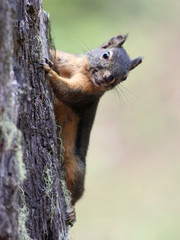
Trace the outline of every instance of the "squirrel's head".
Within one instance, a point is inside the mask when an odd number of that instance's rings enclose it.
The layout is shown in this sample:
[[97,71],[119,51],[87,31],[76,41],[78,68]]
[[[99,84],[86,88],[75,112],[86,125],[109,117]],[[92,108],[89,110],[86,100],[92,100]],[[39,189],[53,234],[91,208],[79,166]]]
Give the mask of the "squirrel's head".
[[119,35],[116,37],[111,38],[108,42],[104,44],[100,47],[87,53],[90,65],[90,69],[92,76],[92,80],[95,85],[103,89],[103,91],[109,90],[118,84],[126,79],[130,71],[133,69],[142,62],[142,58],[141,57],[131,60],[126,52],[122,46],[125,41],[128,35],[122,36],[123,35]]

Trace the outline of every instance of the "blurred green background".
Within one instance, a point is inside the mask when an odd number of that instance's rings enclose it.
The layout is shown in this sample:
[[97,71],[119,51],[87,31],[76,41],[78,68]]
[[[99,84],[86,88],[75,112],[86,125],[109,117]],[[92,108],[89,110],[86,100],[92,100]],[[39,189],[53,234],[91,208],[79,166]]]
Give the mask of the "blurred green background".
[[129,36],[124,46],[131,58],[143,56],[144,60],[142,64],[132,71],[127,80],[120,85],[119,94],[114,90],[105,94],[100,103],[92,132],[87,161],[86,190],[83,198],[76,205],[77,217],[77,222],[70,232],[72,240],[78,240],[180,240],[180,66],[180,0],[133,0],[88,0],[78,0],[74,1],[66,0],[44,0],[44,8],[50,15],[53,37],[57,49],[75,53],[80,53],[98,47],[112,36],[129,33]]

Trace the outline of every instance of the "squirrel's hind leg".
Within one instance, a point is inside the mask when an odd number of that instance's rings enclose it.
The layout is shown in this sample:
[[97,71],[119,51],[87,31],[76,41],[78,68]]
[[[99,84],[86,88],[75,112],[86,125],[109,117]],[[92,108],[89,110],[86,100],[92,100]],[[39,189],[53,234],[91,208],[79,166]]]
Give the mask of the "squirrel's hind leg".
[[76,212],[74,207],[72,205],[70,208],[66,210],[65,221],[67,226],[71,226],[72,227],[76,221]]

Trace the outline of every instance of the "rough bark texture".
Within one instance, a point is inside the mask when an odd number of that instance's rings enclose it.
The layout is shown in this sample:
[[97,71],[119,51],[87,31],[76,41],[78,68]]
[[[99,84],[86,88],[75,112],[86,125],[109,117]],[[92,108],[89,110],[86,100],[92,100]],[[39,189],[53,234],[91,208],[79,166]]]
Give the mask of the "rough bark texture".
[[17,110],[18,104],[16,103],[17,99],[17,83],[14,78],[13,69],[13,24],[12,16],[13,12],[8,3],[6,2],[1,2],[0,5],[0,239],[6,239],[17,238],[18,234],[18,221],[17,223],[18,216],[17,199],[18,189],[20,185],[20,179],[21,177],[19,173],[18,164],[16,161],[17,157],[17,153],[21,151],[18,148],[19,131],[16,127],[17,121]]
[[64,219],[64,195],[62,192],[60,181],[60,162],[58,159],[56,127],[54,116],[51,91],[45,78],[43,69],[39,68],[39,63],[43,61],[45,57],[48,58],[48,49],[47,32],[48,20],[46,15],[42,9],[42,4],[41,0],[8,0],[4,1],[0,1],[0,106],[0,239],[62,239],[68,239],[67,230]]

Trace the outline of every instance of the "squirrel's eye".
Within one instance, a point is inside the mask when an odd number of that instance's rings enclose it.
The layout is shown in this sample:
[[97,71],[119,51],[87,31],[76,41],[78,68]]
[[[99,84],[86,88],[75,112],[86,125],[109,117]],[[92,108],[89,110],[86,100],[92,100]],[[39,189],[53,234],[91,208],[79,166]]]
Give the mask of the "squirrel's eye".
[[104,52],[101,56],[100,59],[103,60],[107,61],[105,60],[111,60],[111,59],[113,56],[113,51],[106,51],[108,52]]
[[105,53],[101,56],[105,59],[108,59],[110,56],[110,52],[109,51]]

